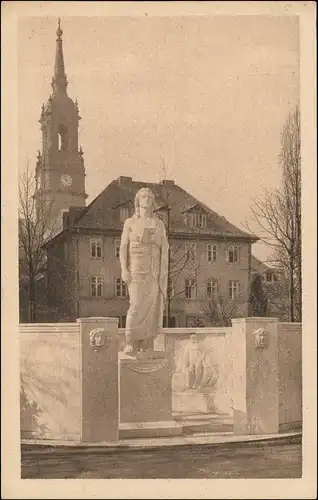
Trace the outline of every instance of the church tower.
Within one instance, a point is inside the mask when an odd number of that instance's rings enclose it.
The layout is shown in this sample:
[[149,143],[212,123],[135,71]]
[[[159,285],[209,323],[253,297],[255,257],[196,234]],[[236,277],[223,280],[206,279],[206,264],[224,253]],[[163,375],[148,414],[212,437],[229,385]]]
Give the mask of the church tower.
[[85,171],[82,148],[78,144],[78,129],[80,120],[77,99],[74,103],[67,93],[67,78],[65,72],[63,52],[62,32],[59,19],[58,23],[54,72],[51,85],[52,92],[46,104],[42,106],[40,121],[42,133],[42,153],[38,152],[35,177],[36,182],[35,197],[38,215],[43,206],[49,207],[49,221],[60,226],[63,211],[68,210],[70,206],[84,207],[87,196],[85,192]]

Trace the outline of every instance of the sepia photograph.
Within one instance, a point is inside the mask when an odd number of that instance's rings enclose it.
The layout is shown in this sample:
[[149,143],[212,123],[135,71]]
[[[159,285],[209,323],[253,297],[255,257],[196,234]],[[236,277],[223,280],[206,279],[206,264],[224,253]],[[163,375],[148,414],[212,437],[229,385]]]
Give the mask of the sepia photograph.
[[[22,11],[15,19],[16,81],[12,94],[16,104],[16,140],[13,218],[16,229],[15,278],[9,278],[16,290],[17,311],[10,318],[17,327],[17,405],[20,490],[26,480],[132,480],[231,480],[302,480],[304,473],[304,365],[314,358],[303,353],[316,328],[308,330],[305,302],[304,244],[304,197],[313,202],[317,195],[304,195],[305,124],[310,123],[303,97],[303,25],[296,6],[304,7],[314,25],[315,9],[312,2],[291,2],[283,9],[247,13],[246,2],[236,2],[238,12],[187,10],[187,2],[168,2],[152,10],[157,2],[118,2],[91,2],[66,2],[54,2],[46,12],[22,9],[24,3],[34,7],[37,2],[11,2]],[[109,12],[97,15],[97,6],[110,6]],[[312,477],[307,498],[315,497]],[[197,2],[210,8],[223,2]],[[250,2],[257,5],[270,7],[273,2]],[[121,498],[141,498],[128,491]],[[190,498],[185,487],[179,498]],[[234,488],[229,498],[240,498]],[[64,498],[63,487],[55,498]]]

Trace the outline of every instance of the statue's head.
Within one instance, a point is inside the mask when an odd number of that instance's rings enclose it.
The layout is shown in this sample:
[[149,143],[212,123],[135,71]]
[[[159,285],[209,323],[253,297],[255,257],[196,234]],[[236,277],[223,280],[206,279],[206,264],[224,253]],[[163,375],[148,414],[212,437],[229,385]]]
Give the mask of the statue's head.
[[138,218],[140,215],[140,209],[141,207],[147,209],[152,213],[153,211],[155,197],[152,191],[148,188],[142,188],[136,193],[135,200],[135,213]]
[[93,350],[97,350],[102,347],[103,347],[107,344],[109,339],[107,338],[105,334],[105,330],[101,328],[98,328],[91,331],[89,341],[90,339],[90,345]]

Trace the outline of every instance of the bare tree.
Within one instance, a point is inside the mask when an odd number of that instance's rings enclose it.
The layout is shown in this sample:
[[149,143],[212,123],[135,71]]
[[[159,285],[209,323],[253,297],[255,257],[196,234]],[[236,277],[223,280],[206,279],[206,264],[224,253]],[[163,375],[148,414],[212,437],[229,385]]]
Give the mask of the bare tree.
[[[296,320],[301,321],[301,297],[302,283],[301,260],[301,150],[300,127],[300,113],[297,106],[289,115],[283,127],[281,135],[281,148],[279,159],[282,171],[282,179],[281,186],[271,192],[265,191],[263,199],[254,201],[254,205],[251,209],[253,221],[264,234],[260,239],[272,249],[271,261],[279,266],[287,276],[289,284],[289,318],[292,322]],[[246,225],[250,232],[253,232],[248,223]]]
[[[164,201],[164,206],[160,209],[167,214],[165,221],[168,243],[169,243],[168,258],[168,282],[167,289],[166,310],[167,326],[173,326],[172,323],[171,311],[172,301],[179,296],[184,294],[185,292],[183,287],[177,293],[177,283],[186,270],[190,277],[192,286],[195,287],[196,279],[199,272],[200,264],[191,250],[192,249],[186,249],[184,241],[180,241],[173,233],[171,225],[171,192],[167,183],[162,182],[161,195]],[[167,169],[164,160],[162,159],[161,169],[163,174],[163,181],[167,181]]]
[[249,301],[251,309],[251,316],[263,317],[268,315],[269,303],[268,292],[263,279],[259,273],[255,273],[252,278],[250,288],[250,292]]
[[225,297],[219,294],[212,294],[208,300],[202,301],[201,306],[202,312],[204,316],[207,320],[210,325],[215,326],[224,326],[226,327],[231,326],[231,319],[237,317],[241,317],[242,315],[239,310],[239,304],[238,300]]
[[20,279],[20,287],[21,285],[21,274],[26,277],[28,292],[28,318],[29,322],[36,322],[36,284],[39,276],[45,267],[45,252],[42,246],[55,234],[56,230],[54,226],[51,222],[51,204],[42,202],[41,199],[36,200],[34,195],[35,191],[35,185],[34,178],[29,167],[29,161],[27,161],[25,171],[20,175],[19,184],[19,257]]

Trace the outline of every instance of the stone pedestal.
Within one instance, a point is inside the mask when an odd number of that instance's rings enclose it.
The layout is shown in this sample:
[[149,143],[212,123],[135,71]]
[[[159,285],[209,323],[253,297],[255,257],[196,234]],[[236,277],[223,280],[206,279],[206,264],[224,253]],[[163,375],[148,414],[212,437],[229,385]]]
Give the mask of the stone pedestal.
[[119,437],[118,392],[118,318],[88,318],[81,318],[77,320],[80,326],[81,358],[81,383],[82,387],[81,430],[81,442],[117,441]]
[[179,436],[183,431],[183,425],[172,420],[172,412],[171,363],[164,352],[154,351],[150,352],[143,352],[134,357],[119,352],[119,375],[120,421],[119,429],[121,438],[137,438]]
[[232,385],[233,403],[233,429],[234,435],[279,433],[279,395],[278,372],[278,335],[276,318],[254,318],[232,319],[231,353],[233,366],[233,381]]
[[119,385],[120,403],[120,423],[143,422],[170,421],[172,413],[172,402],[171,373],[169,362],[164,353],[160,352],[156,358],[155,353],[146,354],[139,359],[119,353],[119,375],[120,381]]

